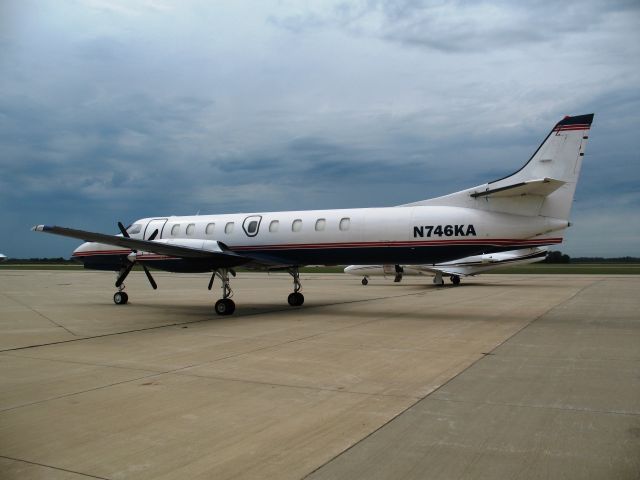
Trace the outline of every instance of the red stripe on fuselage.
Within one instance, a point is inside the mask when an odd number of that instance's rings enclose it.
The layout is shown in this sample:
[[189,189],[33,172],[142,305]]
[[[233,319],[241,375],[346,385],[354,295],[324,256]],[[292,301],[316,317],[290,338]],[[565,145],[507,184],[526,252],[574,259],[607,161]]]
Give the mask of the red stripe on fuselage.
[[[532,239],[475,239],[450,239],[415,241],[360,242],[301,244],[245,245],[229,248],[235,252],[243,252],[273,250],[277,251],[306,249],[310,250],[351,248],[349,249],[384,247],[418,247],[468,245],[515,246],[546,245],[562,243],[562,238]],[[74,253],[73,257],[80,257],[114,255],[120,256],[130,254],[131,250],[96,250]],[[160,260],[181,258],[150,253],[150,254],[137,254],[137,260]]]

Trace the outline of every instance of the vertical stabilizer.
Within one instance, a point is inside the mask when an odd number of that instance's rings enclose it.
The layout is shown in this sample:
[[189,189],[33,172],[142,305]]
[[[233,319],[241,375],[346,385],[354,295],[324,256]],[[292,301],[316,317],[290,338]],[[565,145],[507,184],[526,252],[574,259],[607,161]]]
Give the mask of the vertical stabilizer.
[[539,215],[561,220],[568,220],[579,175],[590,128],[595,114],[566,117],[557,123],[528,161],[516,172],[506,177],[469,189],[434,199],[408,204],[418,206],[456,206],[522,215],[533,216]]

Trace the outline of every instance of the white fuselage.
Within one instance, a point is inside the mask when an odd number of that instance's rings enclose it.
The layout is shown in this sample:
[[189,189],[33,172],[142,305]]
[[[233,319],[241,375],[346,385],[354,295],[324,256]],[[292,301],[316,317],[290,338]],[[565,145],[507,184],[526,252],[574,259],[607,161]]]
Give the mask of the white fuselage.
[[[252,257],[259,265],[348,264],[389,263],[437,263],[476,254],[558,243],[562,239],[550,237],[548,233],[566,228],[568,222],[542,217],[522,216],[467,208],[439,206],[401,207],[274,212],[147,218],[137,220],[129,229],[130,238],[147,239],[157,230],[155,239],[197,248],[206,248],[207,243],[221,242],[234,252]],[[131,251],[98,243],[89,242],[82,245],[73,252],[75,257],[126,255]],[[166,262],[167,257],[139,254],[138,260],[152,262],[159,268],[172,269]]]

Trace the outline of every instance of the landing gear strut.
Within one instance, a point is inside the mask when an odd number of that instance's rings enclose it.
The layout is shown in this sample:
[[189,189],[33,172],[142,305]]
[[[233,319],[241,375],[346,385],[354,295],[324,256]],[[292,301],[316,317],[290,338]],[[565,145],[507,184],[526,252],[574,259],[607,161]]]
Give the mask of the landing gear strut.
[[442,272],[437,272],[433,280],[433,283],[437,286],[442,286],[444,285],[444,281],[443,277]]
[[235,277],[235,271],[226,268],[222,268],[216,270],[213,274],[209,286],[210,290],[216,276],[222,280],[222,292],[223,298],[218,300],[215,304],[215,310],[218,315],[231,315],[235,310],[235,303],[230,298],[233,294],[232,290],[230,286],[229,275],[230,271]]
[[128,293],[124,292],[125,286],[123,283],[124,280],[134,265],[132,263],[125,266],[119,271],[115,286],[119,289],[113,296],[113,300],[116,305],[125,305],[128,301]]
[[298,267],[293,267],[289,269],[289,274],[293,277],[294,287],[294,292],[288,295],[288,302],[290,306],[301,306],[304,302],[304,296],[300,291],[302,287],[299,277],[299,271]]

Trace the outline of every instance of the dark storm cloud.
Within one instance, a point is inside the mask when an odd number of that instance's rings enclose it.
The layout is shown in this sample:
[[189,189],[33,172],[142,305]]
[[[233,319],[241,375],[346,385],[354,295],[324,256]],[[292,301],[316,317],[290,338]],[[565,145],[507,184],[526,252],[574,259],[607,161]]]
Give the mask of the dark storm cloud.
[[330,7],[282,17],[273,16],[269,19],[274,25],[298,33],[310,30],[333,28],[343,29],[354,35],[370,36],[414,46],[428,48],[446,53],[464,53],[516,48],[530,44],[555,42],[559,46],[566,36],[595,30],[611,15],[629,15],[637,21],[639,17],[640,3],[633,1],[612,1],[559,2],[548,0],[522,3],[503,1],[447,1],[407,0],[403,1],[367,0],[359,2],[339,2]]
[[[9,233],[0,251],[13,256],[67,255],[76,242],[31,234],[27,229],[35,223],[53,223],[111,232],[116,221],[156,215],[396,205],[444,194],[504,176],[520,167],[563,114],[597,113],[577,196],[570,248],[581,254],[638,254],[638,228],[628,221],[638,210],[639,94],[637,2],[526,3],[521,5],[501,2],[332,2],[313,8],[301,4],[238,2],[227,4],[82,0],[70,6],[59,2],[15,2],[8,10],[16,21],[0,33],[0,203],[0,222]],[[615,223],[624,227],[613,247],[608,233]]]

